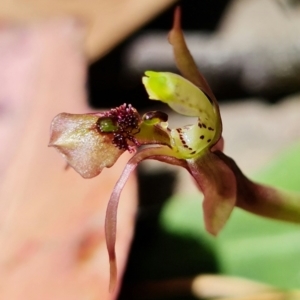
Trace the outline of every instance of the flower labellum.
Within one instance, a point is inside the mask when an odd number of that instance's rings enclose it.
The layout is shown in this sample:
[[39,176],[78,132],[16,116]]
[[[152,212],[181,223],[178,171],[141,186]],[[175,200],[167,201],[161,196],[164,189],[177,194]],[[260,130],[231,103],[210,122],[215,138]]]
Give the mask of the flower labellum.
[[51,130],[51,137],[49,145],[56,148],[65,158],[68,164],[76,170],[83,178],[91,178],[98,175],[104,167],[108,168],[112,166],[123,152],[127,150],[132,153],[136,146],[140,146],[138,142],[134,137],[135,133],[139,130],[140,117],[136,110],[130,105],[123,104],[119,107],[106,112],[95,114],[74,115],[65,113],[60,114],[53,119]]

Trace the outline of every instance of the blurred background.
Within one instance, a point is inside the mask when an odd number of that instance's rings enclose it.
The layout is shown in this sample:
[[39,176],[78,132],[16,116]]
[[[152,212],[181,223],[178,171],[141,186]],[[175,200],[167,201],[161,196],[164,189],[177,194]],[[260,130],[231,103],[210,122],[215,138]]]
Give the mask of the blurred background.
[[[182,24],[188,45],[198,66],[209,82],[220,103],[224,126],[225,152],[234,158],[243,171],[253,179],[279,187],[300,191],[299,158],[300,118],[300,0],[234,0],[230,1],[194,0],[176,2],[182,7]],[[197,296],[191,290],[191,280],[201,274],[223,274],[243,277],[286,289],[300,289],[300,237],[299,226],[264,219],[236,210],[225,229],[218,238],[213,238],[204,232],[201,211],[201,195],[195,188],[188,174],[183,171],[153,162],[146,162],[139,170],[139,195],[140,202],[135,235],[119,299],[189,299],[218,297],[218,288],[212,288],[217,294]],[[112,107],[128,101],[141,111],[156,109],[168,111],[173,127],[193,123],[192,119],[176,116],[165,106],[149,101],[141,83],[141,78],[145,70],[169,71],[176,72],[171,48],[167,41],[167,35],[172,23],[174,6],[171,7],[90,66],[88,86],[90,103],[94,107]],[[232,289],[240,283],[229,283]],[[261,299],[255,295],[252,299]]]
[[[122,101],[130,101],[137,107],[151,106],[151,102],[140,100],[145,98],[145,93],[140,83],[140,79],[145,69],[169,70],[175,71],[171,49],[166,41],[166,37],[172,23],[174,5],[180,4],[183,12],[182,24],[189,47],[199,67],[209,82],[220,101],[237,99],[243,97],[262,97],[268,102],[275,102],[284,96],[299,90],[299,25],[300,5],[298,0],[256,0],[226,1],[192,0],[178,2],[149,23],[137,31],[102,58],[92,64],[89,70],[89,88],[91,104],[96,107],[117,105]],[[110,100],[104,101],[103,95],[111,95]]]
[[[300,193],[300,0],[294,0],[88,0],[65,1],[59,0],[0,0],[0,67],[0,107],[1,173],[0,192],[1,216],[0,245],[0,299],[57,300],[114,299],[115,295],[108,292],[108,263],[103,226],[107,199],[128,158],[125,154],[115,167],[104,171],[104,175],[91,180],[84,180],[72,170],[65,171],[65,163],[53,149],[47,148],[50,121],[60,112],[85,113],[90,109],[86,104],[86,90],[90,106],[95,109],[111,108],[127,102],[132,104],[141,112],[158,109],[169,113],[171,128],[193,123],[194,119],[177,115],[164,105],[149,100],[140,79],[146,70],[177,72],[167,36],[172,24],[174,7],[179,4],[182,8],[182,24],[188,45],[200,70],[206,77],[219,101],[224,126],[225,152],[234,159],[245,174],[254,180]],[[217,238],[205,233],[202,214],[202,196],[185,170],[150,160],[138,168],[139,204],[133,241],[118,299],[168,300],[217,299],[299,299],[300,281],[300,226],[266,219],[235,209],[227,225]],[[124,268],[133,227],[136,206],[135,197],[136,186],[133,176],[122,193],[125,198],[120,202],[117,253],[120,274]],[[88,64],[88,77],[85,83]]]

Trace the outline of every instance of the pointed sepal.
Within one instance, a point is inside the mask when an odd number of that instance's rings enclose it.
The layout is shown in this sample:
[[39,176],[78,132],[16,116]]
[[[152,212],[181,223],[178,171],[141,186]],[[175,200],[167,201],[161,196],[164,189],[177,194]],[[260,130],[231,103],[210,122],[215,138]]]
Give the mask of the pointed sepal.
[[237,200],[237,187],[235,175],[223,160],[213,153],[208,151],[206,154],[196,159],[187,160],[189,173],[191,173],[204,196],[203,207],[204,220],[207,231],[216,236],[226,223],[229,218]]

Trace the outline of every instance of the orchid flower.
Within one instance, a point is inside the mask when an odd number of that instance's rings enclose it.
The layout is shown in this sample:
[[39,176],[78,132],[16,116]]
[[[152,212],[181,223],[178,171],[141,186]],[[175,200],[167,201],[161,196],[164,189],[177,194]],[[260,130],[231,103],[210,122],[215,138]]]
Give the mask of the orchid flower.
[[167,72],[146,71],[142,80],[150,99],[162,101],[179,114],[195,117],[195,124],[173,129],[168,128],[168,116],[160,111],[151,111],[142,116],[130,105],[125,104],[105,112],[91,114],[75,115],[63,113],[55,117],[52,123],[51,132],[50,146],[55,147],[65,158],[68,164],[76,170],[83,178],[90,178],[99,174],[104,167],[110,168],[126,150],[134,154],[127,164],[111,195],[107,208],[105,224],[106,240],[110,264],[110,290],[116,285],[117,273],[115,250],[117,211],[120,194],[129,176],[141,161],[151,159],[183,167],[189,172],[204,195],[203,208],[205,225],[208,232],[215,235],[223,228],[235,205],[259,215],[300,223],[300,196],[255,183],[246,178],[233,160],[223,153],[222,123],[218,104],[215,97],[205,79],[199,72],[191,55],[186,45],[180,25],[180,11],[178,7],[175,12],[173,27],[169,35],[169,41],[173,47],[175,59],[178,68],[183,76]]

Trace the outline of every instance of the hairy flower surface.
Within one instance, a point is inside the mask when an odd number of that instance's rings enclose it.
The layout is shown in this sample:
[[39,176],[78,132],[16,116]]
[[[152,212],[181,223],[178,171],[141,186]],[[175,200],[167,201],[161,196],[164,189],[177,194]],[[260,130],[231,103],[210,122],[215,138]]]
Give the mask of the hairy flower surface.
[[[191,174],[204,195],[203,208],[205,225],[208,232],[216,235],[225,224],[235,205],[259,215],[295,222],[300,222],[300,195],[294,195],[254,183],[245,177],[232,159],[226,156],[223,152],[222,123],[218,104],[213,93],[202,75],[198,71],[193,59],[188,50],[180,26],[180,10],[176,9],[173,28],[169,35],[169,40],[173,47],[176,64],[184,77],[172,73],[147,71],[142,80],[150,99],[162,101],[180,114],[195,117],[195,124],[173,129],[168,128],[168,117],[165,113],[158,111],[151,111],[142,116],[130,105],[125,104],[106,112],[94,114],[74,115],[64,113],[55,117],[52,123],[50,145],[56,148],[66,159],[68,163],[72,167],[85,178],[90,178],[99,174],[104,167],[111,167],[125,150],[136,154],[128,162],[122,174],[113,191],[107,207],[105,226],[106,238],[110,264],[110,288],[113,289],[116,283],[117,273],[115,251],[117,211],[120,194],[129,176],[141,161],[148,159],[153,159],[183,167]],[[152,146],[140,149],[143,144]]]

